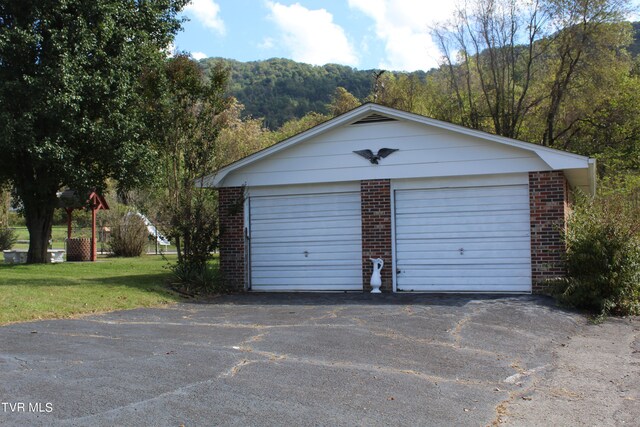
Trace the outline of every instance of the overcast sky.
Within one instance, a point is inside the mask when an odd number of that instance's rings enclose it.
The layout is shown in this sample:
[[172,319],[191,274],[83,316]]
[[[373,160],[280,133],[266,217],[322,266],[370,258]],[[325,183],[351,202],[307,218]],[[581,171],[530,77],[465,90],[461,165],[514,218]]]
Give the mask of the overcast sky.
[[377,68],[401,71],[427,70],[437,65],[439,54],[429,35],[429,26],[450,18],[455,2],[451,0],[263,0],[193,0],[182,14],[190,20],[184,23],[184,31],[177,36],[174,46],[181,51],[189,51],[195,59],[216,56],[246,61],[282,57],[317,65],[335,63],[347,65],[361,69]]

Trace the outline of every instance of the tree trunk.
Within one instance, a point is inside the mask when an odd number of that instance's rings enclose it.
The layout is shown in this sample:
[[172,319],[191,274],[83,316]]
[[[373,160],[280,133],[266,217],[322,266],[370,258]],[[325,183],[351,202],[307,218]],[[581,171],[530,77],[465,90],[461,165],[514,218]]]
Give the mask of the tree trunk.
[[28,197],[21,197],[24,207],[24,214],[29,234],[29,248],[27,258],[27,263],[46,263],[50,261],[47,251],[50,237],[56,200],[55,191],[52,196],[47,196],[40,198],[35,195]]

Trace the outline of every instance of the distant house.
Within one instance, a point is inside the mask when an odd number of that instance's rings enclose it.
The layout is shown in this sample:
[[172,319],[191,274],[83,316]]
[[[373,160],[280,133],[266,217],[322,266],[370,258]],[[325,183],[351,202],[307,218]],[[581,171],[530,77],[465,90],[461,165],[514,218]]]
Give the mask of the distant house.
[[[234,288],[255,291],[367,291],[372,268],[370,258],[382,258],[386,264],[382,271],[383,290],[395,292],[456,292],[527,293],[540,291],[542,281],[562,274],[564,246],[562,236],[571,189],[579,188],[588,193],[595,193],[595,160],[589,158],[494,135],[369,103],[230,165],[207,178],[208,185],[219,189],[221,234],[220,259],[224,277]],[[367,158],[384,153],[387,157]]]

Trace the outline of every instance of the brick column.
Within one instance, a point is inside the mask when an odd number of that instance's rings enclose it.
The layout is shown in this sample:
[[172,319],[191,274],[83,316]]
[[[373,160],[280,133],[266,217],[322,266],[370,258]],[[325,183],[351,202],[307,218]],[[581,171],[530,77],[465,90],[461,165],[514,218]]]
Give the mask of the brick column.
[[244,270],[245,266],[244,229],[244,187],[227,187],[225,188],[220,188],[218,202],[220,231],[219,236],[220,264],[220,270],[222,275],[222,279],[231,290],[240,291],[244,290],[245,274]]
[[532,289],[533,293],[542,293],[544,289],[543,281],[565,275],[566,270],[563,257],[566,249],[563,235],[566,225],[566,215],[568,211],[568,184],[562,171],[529,172],[530,221],[531,229],[531,251]]
[[388,292],[392,292],[392,248],[391,225],[391,201],[390,180],[367,180],[361,181],[361,205],[362,227],[362,256],[363,288],[366,292],[371,290],[370,281],[372,270],[371,258],[383,258],[384,266],[381,273],[382,281],[381,290]]

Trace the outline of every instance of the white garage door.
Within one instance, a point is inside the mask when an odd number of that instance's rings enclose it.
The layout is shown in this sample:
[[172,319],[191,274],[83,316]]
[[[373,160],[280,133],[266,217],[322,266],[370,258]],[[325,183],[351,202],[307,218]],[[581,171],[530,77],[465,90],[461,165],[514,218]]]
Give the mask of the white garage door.
[[360,193],[348,193],[255,197],[250,198],[250,241],[251,289],[255,291],[291,291],[362,290],[361,221]]
[[498,186],[409,190],[396,190],[395,195],[396,274],[397,290],[402,291],[471,292],[531,292],[529,195],[527,185]]

